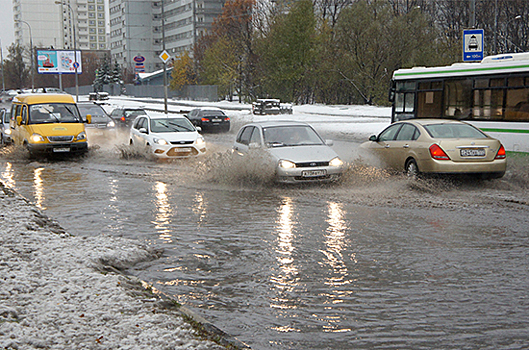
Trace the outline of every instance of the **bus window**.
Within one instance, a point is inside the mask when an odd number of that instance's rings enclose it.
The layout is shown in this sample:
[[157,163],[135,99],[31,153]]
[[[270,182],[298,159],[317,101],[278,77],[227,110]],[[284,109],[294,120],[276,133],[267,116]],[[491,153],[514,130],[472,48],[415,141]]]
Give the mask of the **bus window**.
[[414,104],[415,100],[414,97],[414,93],[406,93],[405,97],[405,101],[404,112],[407,113],[412,113],[414,110]]
[[471,113],[472,93],[471,95],[472,87],[472,79],[462,79],[460,80],[447,80],[445,84],[445,108],[444,115],[449,118],[464,119],[469,117]]
[[505,121],[522,121],[529,122],[529,88],[524,88],[520,89],[511,89],[507,90],[506,99]]
[[442,109],[441,105],[442,99],[442,91],[425,91],[423,92],[419,92],[417,97],[418,101],[417,118],[436,118],[442,115]]
[[474,105],[473,114],[474,118],[478,119],[493,120],[499,120],[503,118],[503,89],[497,89],[493,90],[489,89],[485,89],[481,90],[474,90]]

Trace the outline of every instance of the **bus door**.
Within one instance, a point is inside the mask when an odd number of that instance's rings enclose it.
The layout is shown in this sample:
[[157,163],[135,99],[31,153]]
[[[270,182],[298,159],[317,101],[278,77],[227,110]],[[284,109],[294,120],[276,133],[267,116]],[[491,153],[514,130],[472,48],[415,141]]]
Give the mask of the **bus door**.
[[415,111],[416,89],[417,83],[414,81],[396,81],[395,85],[395,89],[393,105],[392,114],[392,122],[409,119],[415,118]]

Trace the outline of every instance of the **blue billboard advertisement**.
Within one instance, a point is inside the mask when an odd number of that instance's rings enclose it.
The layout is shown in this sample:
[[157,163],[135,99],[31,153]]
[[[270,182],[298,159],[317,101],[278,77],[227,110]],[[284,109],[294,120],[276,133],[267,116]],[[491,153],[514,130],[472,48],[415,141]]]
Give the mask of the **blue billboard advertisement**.
[[81,55],[81,51],[77,51],[77,63],[74,54],[74,51],[62,50],[37,50],[37,70],[39,74],[75,74],[76,70],[75,65],[77,64],[77,74],[82,74]]

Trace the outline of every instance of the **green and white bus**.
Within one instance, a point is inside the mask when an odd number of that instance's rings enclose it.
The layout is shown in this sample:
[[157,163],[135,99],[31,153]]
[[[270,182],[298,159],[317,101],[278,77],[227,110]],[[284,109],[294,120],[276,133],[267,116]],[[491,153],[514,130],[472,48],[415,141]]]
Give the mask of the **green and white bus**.
[[393,75],[390,97],[392,104],[392,122],[416,118],[435,118],[464,120],[476,126],[493,137],[498,138],[509,151],[529,152],[529,53],[515,53],[498,55],[485,57],[480,63],[457,63],[450,66],[438,67],[418,67],[396,70]]

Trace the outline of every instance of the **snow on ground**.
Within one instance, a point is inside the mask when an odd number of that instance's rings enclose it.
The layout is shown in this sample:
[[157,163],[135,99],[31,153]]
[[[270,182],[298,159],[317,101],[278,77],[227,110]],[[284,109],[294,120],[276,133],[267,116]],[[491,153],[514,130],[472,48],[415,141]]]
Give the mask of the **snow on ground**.
[[176,305],[151,293],[141,285],[141,281],[120,274],[115,268],[123,268],[142,260],[153,258],[157,254],[133,241],[107,236],[81,237],[71,236],[26,200],[5,187],[0,185],[0,203],[2,210],[0,223],[0,349],[219,349],[224,348],[207,340],[198,338],[194,329],[187,323]]
[[[47,217],[32,204],[0,183],[0,327],[0,349],[219,349],[223,347],[197,335],[197,330],[186,321],[191,314],[183,308],[145,288],[140,280],[120,274],[119,270],[143,260],[155,258],[157,253],[134,241],[109,236],[75,237],[68,234],[55,222]],[[378,132],[389,123],[389,108],[349,106],[294,106],[294,115],[277,115],[273,118],[294,119],[317,124],[316,129],[332,132],[370,134]],[[236,103],[220,102],[210,104],[233,112],[240,123],[270,117],[251,115],[250,106]],[[112,99],[108,103],[144,106],[160,109],[160,100],[146,101],[136,101],[132,99]],[[209,336],[220,335],[215,327],[195,316],[194,320],[201,322],[202,328],[210,330]],[[242,343],[220,332],[224,345],[229,344],[244,347]],[[202,102],[182,101],[189,107],[207,104]],[[170,110],[179,111],[182,106],[171,106]],[[343,123],[345,117],[349,123]]]

